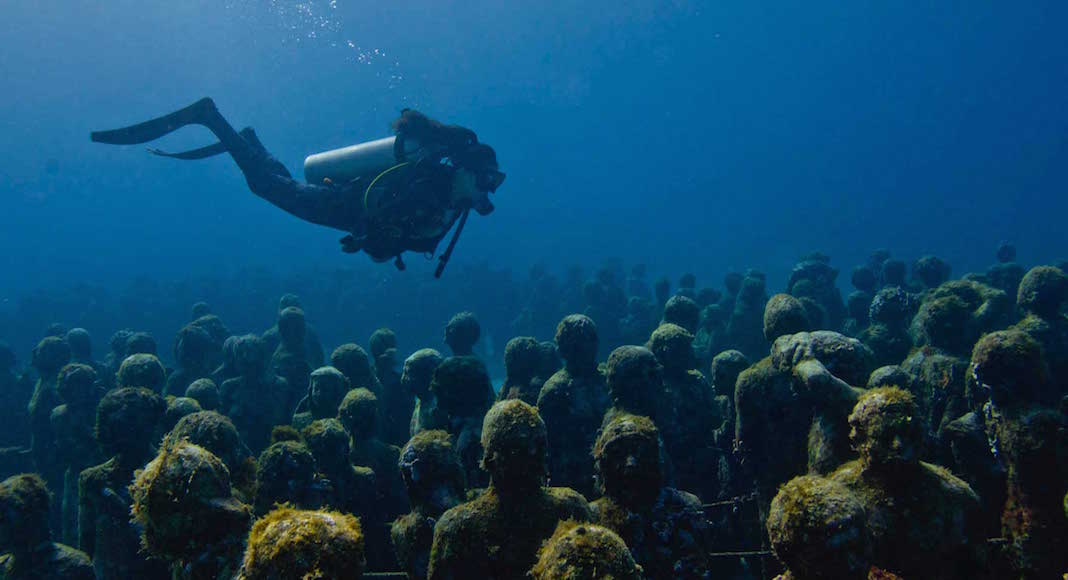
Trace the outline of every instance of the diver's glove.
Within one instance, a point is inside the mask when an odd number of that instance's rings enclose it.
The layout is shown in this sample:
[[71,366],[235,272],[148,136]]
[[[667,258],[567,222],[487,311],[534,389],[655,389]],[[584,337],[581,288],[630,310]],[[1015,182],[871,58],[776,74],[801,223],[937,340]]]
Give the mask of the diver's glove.
[[491,201],[487,197],[483,197],[474,204],[473,208],[480,216],[485,216],[493,212],[495,208]]
[[351,234],[349,234],[339,240],[342,247],[342,251],[346,253],[357,253],[361,251],[364,245],[365,237],[358,238]]

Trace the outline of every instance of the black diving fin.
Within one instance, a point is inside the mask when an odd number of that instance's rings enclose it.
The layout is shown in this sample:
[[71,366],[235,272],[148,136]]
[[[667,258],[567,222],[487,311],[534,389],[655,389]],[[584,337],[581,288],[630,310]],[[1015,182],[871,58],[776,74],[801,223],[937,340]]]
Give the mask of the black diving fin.
[[186,151],[174,153],[148,147],[147,151],[154,155],[176,159],[185,160],[196,160],[208,158],[226,152],[225,146],[221,143],[216,143],[208,146]]
[[[148,148],[148,152],[154,155],[183,160],[196,160],[203,159],[222,154],[227,152],[225,145],[219,141],[214,144],[199,148],[175,153],[165,151],[153,148]],[[247,127],[238,132],[240,136],[250,143],[258,143],[258,139],[251,127]]]
[[186,125],[202,123],[215,109],[215,105],[212,99],[206,97],[182,109],[154,119],[119,129],[92,132],[90,136],[92,142],[121,145],[142,144],[160,138]]

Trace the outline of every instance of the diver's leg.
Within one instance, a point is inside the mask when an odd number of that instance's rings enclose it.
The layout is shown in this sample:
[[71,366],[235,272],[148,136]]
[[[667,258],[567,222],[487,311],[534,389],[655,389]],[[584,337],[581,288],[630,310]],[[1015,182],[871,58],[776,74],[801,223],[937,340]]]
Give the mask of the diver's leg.
[[250,127],[239,134],[221,114],[211,98],[204,98],[185,108],[152,120],[116,130],[93,132],[90,138],[96,142],[115,144],[137,144],[157,139],[187,125],[196,124],[206,127],[220,140],[218,144],[181,154],[168,155],[194,158],[198,155],[211,154],[220,148],[230,154],[243,173],[250,189],[253,193],[292,215],[312,223],[350,232],[360,227],[362,213],[362,199],[350,191],[296,182],[282,163],[269,154]]
[[363,211],[362,197],[351,190],[305,183],[294,180],[287,169],[267,151],[252,128],[240,131],[241,138],[246,142],[251,153],[257,159],[253,167],[249,169],[239,163],[252,192],[270,203],[292,215],[312,223],[348,232],[363,232]]

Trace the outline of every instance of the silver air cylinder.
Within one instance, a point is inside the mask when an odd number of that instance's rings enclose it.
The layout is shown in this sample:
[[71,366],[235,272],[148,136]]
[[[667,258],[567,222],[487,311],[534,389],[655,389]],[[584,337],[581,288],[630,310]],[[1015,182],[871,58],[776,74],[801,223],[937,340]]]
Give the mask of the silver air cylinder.
[[[395,136],[389,137],[310,155],[305,159],[304,166],[305,180],[310,184],[321,185],[325,178],[340,184],[361,177],[372,179],[380,173],[397,163],[394,153]],[[418,144],[410,139],[405,142],[405,154],[414,153],[418,148]]]

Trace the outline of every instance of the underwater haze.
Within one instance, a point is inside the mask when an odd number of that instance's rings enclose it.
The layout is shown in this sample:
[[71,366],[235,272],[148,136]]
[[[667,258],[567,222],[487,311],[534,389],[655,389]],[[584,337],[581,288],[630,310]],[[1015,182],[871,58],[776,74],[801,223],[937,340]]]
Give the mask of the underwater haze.
[[[731,269],[758,268],[777,289],[798,257],[819,250],[846,269],[880,247],[907,261],[931,252],[947,260],[958,274],[988,266],[999,240],[1013,241],[1030,264],[1063,258],[1068,117],[1065,22],[1068,6],[1045,2],[1015,4],[944,2],[922,7],[886,2],[825,3],[797,2],[391,2],[251,0],[167,2],[59,2],[5,2],[0,27],[0,99],[3,262],[0,274],[3,305],[10,311],[24,296],[84,284],[115,293],[140,277],[166,283],[260,267],[283,274],[350,267],[424,286],[432,268],[415,256],[404,274],[338,251],[337,233],[302,222],[249,194],[240,172],[226,156],[192,164],[150,157],[139,146],[110,147],[89,143],[88,132],[150,118],[210,95],[235,126],[253,125],[269,150],[299,178],[305,155],[390,134],[388,125],[405,106],[472,129],[495,148],[508,179],[493,199],[498,211],[470,221],[441,287],[470,263],[510,271],[520,280],[534,263],[560,271],[572,264],[593,268],[609,258],[647,265],[655,275],[692,272],[709,284]],[[160,143],[167,150],[213,141],[205,130],[191,127]]]
[[0,579],[143,580],[181,579],[650,580],[1061,578],[1068,562],[1068,2],[833,2],[678,0],[59,0],[0,0],[0,541]]

